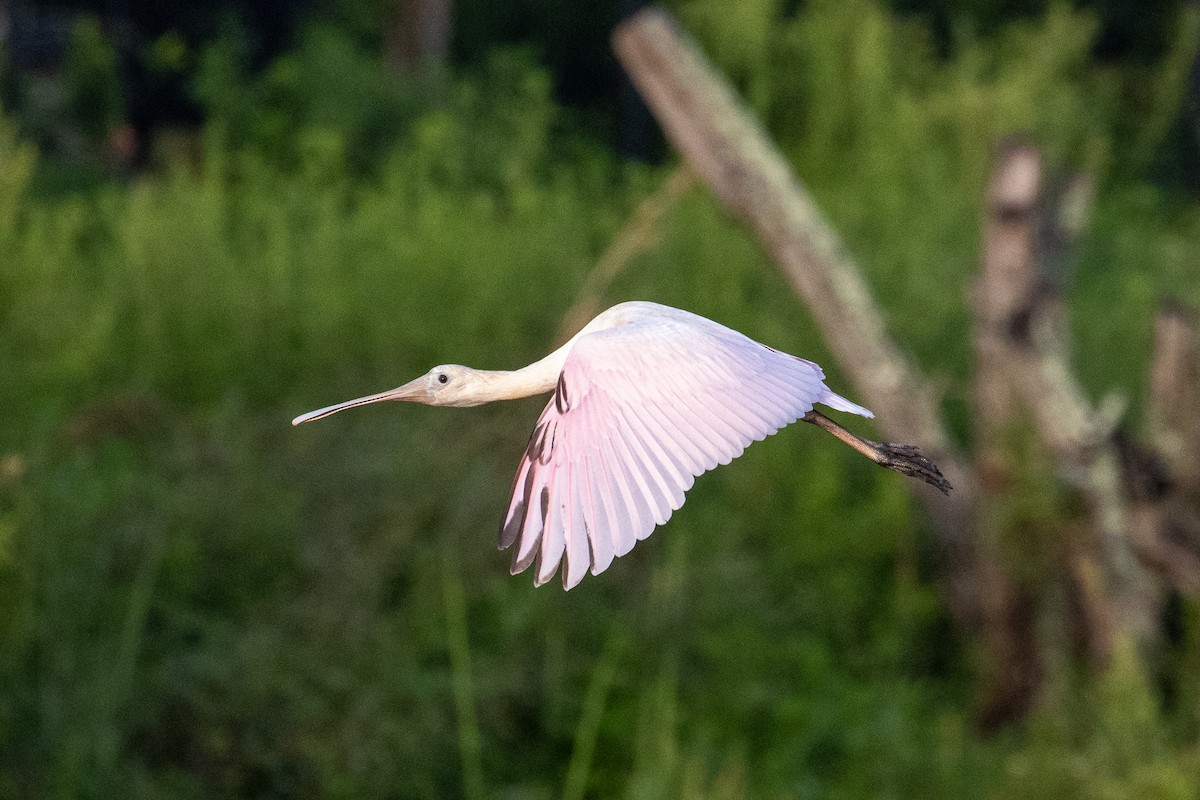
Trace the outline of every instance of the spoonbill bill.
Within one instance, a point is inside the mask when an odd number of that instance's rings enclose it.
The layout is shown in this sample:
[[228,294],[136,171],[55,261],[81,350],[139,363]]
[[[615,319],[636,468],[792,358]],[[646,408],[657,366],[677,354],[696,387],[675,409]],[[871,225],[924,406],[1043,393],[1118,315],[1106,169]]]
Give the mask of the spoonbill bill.
[[462,407],[553,392],[537,421],[516,474],[498,539],[501,550],[514,546],[511,574],[521,573],[536,561],[535,586],[549,581],[560,568],[564,589],[575,587],[589,569],[596,576],[680,509],[696,477],[739,456],[748,445],[799,419],[817,425],[882,465],[924,480],[946,493],[950,487],[935,466],[912,446],[873,442],[857,436],[813,409],[815,404],[870,418],[873,413],[828,389],[819,365],[768,347],[718,323],[689,312],[649,302],[624,302],[599,314],[566,343],[542,359],[516,371],[479,370],[459,365],[442,365],[398,388],[329,406],[295,417],[293,425],[320,419],[348,408],[389,400]]

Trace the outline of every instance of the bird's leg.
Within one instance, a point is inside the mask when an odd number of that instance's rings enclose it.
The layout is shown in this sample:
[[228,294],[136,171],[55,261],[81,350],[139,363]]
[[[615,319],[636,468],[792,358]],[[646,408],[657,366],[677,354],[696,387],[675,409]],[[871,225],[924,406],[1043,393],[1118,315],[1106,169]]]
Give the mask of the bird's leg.
[[840,440],[876,463],[905,475],[917,478],[935,487],[945,494],[952,488],[935,464],[921,453],[916,446],[873,441],[857,436],[828,417],[812,409],[802,417],[802,421],[815,425],[832,434]]

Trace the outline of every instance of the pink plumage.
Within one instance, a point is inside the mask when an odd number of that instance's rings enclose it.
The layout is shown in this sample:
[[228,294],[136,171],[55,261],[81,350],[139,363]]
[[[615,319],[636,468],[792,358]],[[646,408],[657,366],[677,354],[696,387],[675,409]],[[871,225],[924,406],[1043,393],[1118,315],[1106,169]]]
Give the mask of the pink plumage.
[[535,584],[542,585],[561,568],[564,588],[576,586],[588,570],[597,575],[678,510],[697,476],[740,455],[751,442],[760,440],[802,417],[817,403],[869,417],[873,414],[829,390],[819,365],[767,347],[731,329],[691,313],[650,303],[624,303],[600,315],[570,342],[553,396],[538,420],[515,477],[510,503],[501,529],[500,548],[514,547],[512,569],[514,575],[535,564]]
[[775,350],[702,316],[653,303],[636,301],[619,304],[598,315],[568,342],[536,363],[515,371],[489,371],[444,364],[398,388],[330,406],[294,418],[293,425],[318,419],[345,409],[388,399],[437,405],[464,406],[554,392],[536,425],[518,469],[500,535],[500,548],[513,547],[512,572],[516,574],[535,564],[535,584],[547,583],[560,569],[564,588],[576,586],[588,570],[597,575],[680,509],[697,476],[740,455],[748,445],[805,416],[816,403],[871,418],[871,412],[829,390],[819,365]]

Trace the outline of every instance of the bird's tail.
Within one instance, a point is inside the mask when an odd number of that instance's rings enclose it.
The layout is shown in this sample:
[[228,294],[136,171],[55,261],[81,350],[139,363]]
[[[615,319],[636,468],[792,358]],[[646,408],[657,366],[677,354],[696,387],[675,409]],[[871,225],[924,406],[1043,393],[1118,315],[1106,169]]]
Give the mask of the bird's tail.
[[869,410],[864,407],[854,403],[826,388],[823,396],[817,401],[835,410],[856,414],[868,418],[873,418],[874,414]]

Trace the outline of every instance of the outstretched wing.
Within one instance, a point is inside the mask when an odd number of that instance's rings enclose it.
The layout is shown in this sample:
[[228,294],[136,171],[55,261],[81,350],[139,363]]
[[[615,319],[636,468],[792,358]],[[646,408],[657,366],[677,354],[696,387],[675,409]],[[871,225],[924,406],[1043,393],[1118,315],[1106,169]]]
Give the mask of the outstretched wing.
[[870,412],[829,391],[819,365],[771,349],[703,317],[677,312],[667,318],[643,317],[620,326],[582,334],[575,342],[566,359],[552,398],[539,418],[514,480],[510,503],[500,533],[500,549],[515,545],[511,573],[520,573],[536,561],[535,585],[549,581],[562,563],[563,588],[574,588],[588,570],[597,575],[680,509],[696,476],[738,457],[751,442],[762,439],[806,414],[816,402],[871,417]]

